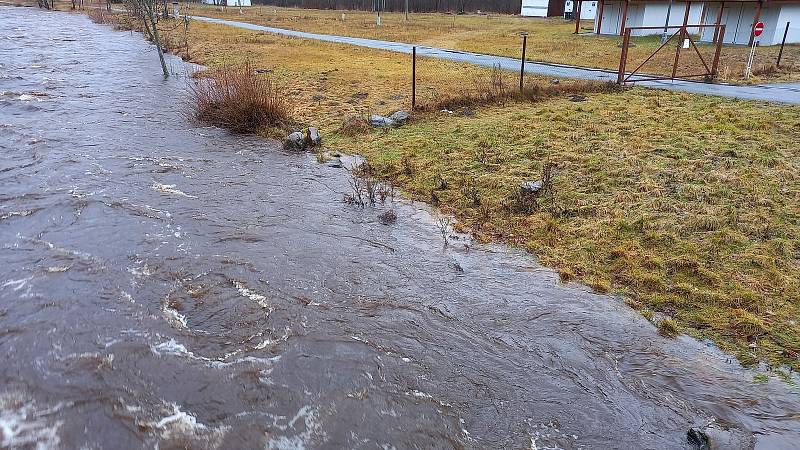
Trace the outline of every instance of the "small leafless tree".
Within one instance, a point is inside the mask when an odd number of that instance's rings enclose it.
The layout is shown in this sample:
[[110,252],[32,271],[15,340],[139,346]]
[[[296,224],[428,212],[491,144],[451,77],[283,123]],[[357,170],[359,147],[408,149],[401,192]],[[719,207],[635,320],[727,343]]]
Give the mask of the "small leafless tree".
[[163,48],[158,28],[159,14],[162,4],[162,0],[124,0],[125,7],[129,14],[136,20],[140,22],[147,38],[156,46],[163,73],[165,78],[169,77],[169,72],[165,61]]
[[40,8],[44,8],[49,10],[54,9],[54,1],[56,0],[37,0],[37,3]]
[[437,227],[438,227],[444,243],[445,247],[448,245],[448,238],[447,236],[451,227],[452,219],[450,216],[440,213],[435,214],[436,223]]

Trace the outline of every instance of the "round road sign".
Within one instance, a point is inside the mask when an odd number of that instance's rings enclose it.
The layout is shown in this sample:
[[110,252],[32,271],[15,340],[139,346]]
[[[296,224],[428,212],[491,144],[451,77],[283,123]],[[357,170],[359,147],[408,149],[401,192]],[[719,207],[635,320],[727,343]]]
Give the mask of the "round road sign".
[[763,22],[759,22],[755,24],[753,31],[754,37],[758,37],[763,33],[764,29],[764,24]]

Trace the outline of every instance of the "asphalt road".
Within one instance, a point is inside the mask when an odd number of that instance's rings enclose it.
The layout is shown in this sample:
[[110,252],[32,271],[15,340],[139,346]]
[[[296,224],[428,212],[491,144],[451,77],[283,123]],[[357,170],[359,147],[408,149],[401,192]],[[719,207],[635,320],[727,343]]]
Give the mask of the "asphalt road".
[[[665,81],[639,81],[636,85],[698,94],[711,95],[749,100],[758,100],[781,103],[800,104],[800,83],[767,84],[746,86],[681,80]],[[321,41],[339,43],[410,54],[415,45],[404,43],[342,36],[311,33],[264,26],[243,22],[212,18],[201,16],[189,16],[194,20],[216,23],[240,28]],[[463,62],[488,67],[499,66],[508,70],[518,70],[520,65],[519,59],[423,46],[416,46],[418,56],[434,57],[457,62]],[[608,81],[616,81],[617,73],[612,71],[528,61],[525,67],[527,73],[551,77]]]

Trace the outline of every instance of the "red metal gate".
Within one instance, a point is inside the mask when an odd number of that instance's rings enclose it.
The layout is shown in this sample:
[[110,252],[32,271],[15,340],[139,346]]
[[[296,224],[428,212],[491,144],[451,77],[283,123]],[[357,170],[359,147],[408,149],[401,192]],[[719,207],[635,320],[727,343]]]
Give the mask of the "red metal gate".
[[[693,25],[671,26],[664,27],[660,26],[632,27],[625,28],[618,74],[618,84],[629,82],[683,78],[693,78],[702,77],[707,81],[713,80],[718,72],[719,58],[725,30],[725,25]],[[630,72],[626,72],[626,68],[632,30],[676,30],[673,34],[656,50],[645,59],[637,68]],[[644,74],[639,72],[645,64],[650,61],[665,48],[669,48],[670,43],[675,44],[675,54],[671,70],[671,75],[662,75]],[[710,67],[697,46],[692,36],[687,30],[692,29],[699,29],[702,33],[703,28],[714,28],[714,37],[713,41],[715,46],[713,59]],[[684,45],[688,41],[689,46],[697,55],[705,70],[703,73],[678,74],[678,67]]]

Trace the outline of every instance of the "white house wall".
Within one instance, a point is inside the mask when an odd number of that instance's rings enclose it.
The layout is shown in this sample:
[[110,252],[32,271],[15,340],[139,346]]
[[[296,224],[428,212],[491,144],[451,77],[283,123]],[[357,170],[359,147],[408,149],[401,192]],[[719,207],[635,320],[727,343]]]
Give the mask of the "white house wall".
[[521,13],[522,16],[531,17],[547,17],[548,11],[548,0],[522,0]]
[[[594,0],[590,1],[587,0],[582,2],[581,7],[581,20],[594,20],[597,13],[597,9],[598,1]],[[565,5],[565,12],[573,12],[573,0],[566,0]]]
[[[625,27],[658,26],[664,26],[667,19],[667,13],[669,9],[669,26],[679,26],[683,24],[686,2],[674,2],[670,11],[668,0],[663,2],[649,2],[645,3],[635,2],[630,2],[628,8],[628,16]],[[604,8],[600,34],[619,34],[621,27],[622,11],[624,7],[624,2],[606,2]],[[703,3],[693,2],[690,7],[689,24],[700,24],[703,8]],[[653,30],[634,30],[631,34],[635,36],[656,35],[663,33],[663,29],[655,29]]]
[[775,37],[772,41],[772,44],[780,44],[783,38],[783,34],[785,30],[786,24],[788,21],[790,25],[787,35],[786,43],[800,43],[800,4],[787,4],[781,6],[775,28]]
[[[761,45],[780,45],[787,22],[790,22],[798,26],[791,26],[787,35],[787,43],[800,43],[800,4],[782,4],[763,7],[759,20],[765,24],[764,32],[758,39]],[[726,3],[723,12],[721,21],[726,27],[723,42],[727,44],[748,45],[755,15],[756,6],[752,3]],[[719,12],[720,3],[710,4],[706,17],[706,23],[711,24],[715,23]],[[707,28],[701,36],[701,40],[707,42],[713,41],[714,28]]]

